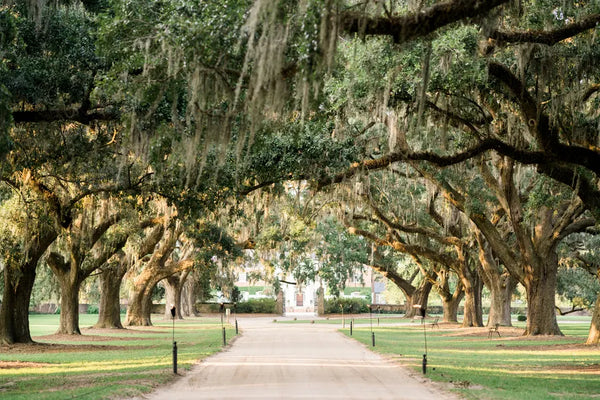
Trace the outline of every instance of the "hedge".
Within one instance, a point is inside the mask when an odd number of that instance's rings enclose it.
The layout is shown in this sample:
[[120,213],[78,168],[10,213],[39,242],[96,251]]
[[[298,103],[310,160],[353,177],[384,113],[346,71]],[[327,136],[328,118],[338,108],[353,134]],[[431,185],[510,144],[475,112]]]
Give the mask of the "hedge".
[[325,300],[324,309],[325,314],[337,314],[342,312],[342,305],[343,307],[343,312],[350,314],[366,313],[370,311],[368,307],[369,303],[366,299],[358,298],[341,298],[337,299]]

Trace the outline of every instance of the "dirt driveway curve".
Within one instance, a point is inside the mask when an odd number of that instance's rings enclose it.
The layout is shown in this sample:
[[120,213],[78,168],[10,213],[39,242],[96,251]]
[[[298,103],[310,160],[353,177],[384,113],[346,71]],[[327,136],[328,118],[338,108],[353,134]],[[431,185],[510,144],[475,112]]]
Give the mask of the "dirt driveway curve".
[[155,400],[206,399],[374,399],[416,399],[456,400],[455,396],[441,391],[422,377],[392,363],[335,330],[340,326],[316,324],[288,324],[274,323],[269,318],[247,318],[238,320],[242,333],[230,348],[203,361],[172,385],[158,390],[142,398]]

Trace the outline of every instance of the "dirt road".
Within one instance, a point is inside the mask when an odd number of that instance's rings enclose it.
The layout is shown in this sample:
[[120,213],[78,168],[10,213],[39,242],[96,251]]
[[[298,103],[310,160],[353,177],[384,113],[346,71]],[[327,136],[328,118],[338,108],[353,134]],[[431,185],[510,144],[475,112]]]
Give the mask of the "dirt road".
[[387,361],[358,343],[335,331],[339,326],[315,324],[291,324],[273,323],[272,319],[258,318],[238,320],[243,332],[230,348],[205,360],[171,386],[161,389],[143,398],[173,400],[190,399],[398,399],[457,399],[452,395],[439,391],[417,374],[409,374],[406,370]]

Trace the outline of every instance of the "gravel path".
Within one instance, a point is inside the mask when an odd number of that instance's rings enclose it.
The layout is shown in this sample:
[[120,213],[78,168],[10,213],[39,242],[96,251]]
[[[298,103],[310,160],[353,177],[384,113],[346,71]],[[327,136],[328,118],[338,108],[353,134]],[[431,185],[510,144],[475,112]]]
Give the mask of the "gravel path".
[[418,374],[414,374],[370,351],[366,347],[336,331],[340,326],[320,324],[289,324],[273,323],[271,318],[246,318],[238,320],[242,333],[228,349],[205,360],[172,385],[158,390],[142,398],[155,400],[204,399],[357,399],[419,399],[454,400],[458,397],[442,391]]

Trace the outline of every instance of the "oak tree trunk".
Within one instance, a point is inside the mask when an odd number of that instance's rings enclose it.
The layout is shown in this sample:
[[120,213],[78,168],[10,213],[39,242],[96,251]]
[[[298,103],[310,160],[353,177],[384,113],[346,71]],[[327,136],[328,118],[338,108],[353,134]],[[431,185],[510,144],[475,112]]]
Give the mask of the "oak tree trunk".
[[457,288],[453,294],[447,295],[439,295],[442,301],[443,315],[443,322],[456,323],[458,322],[458,310],[461,302],[464,297],[464,291],[461,286],[461,288]]
[[60,314],[58,334],[81,334],[79,327],[79,290],[83,278],[80,277],[78,268],[75,260],[65,261],[63,256],[55,252],[51,252],[46,258],[46,262],[56,277],[59,283],[61,293],[60,306]]
[[555,252],[542,259],[537,260],[538,266],[535,268],[538,272],[529,277],[525,282],[525,287],[527,295],[527,323],[525,335],[562,335],[556,319],[555,301],[558,260]]
[[196,309],[196,302],[198,298],[198,288],[196,275],[192,273],[185,283],[182,290],[181,301],[182,315],[185,317],[194,317],[199,315]]
[[129,300],[127,309],[125,325],[130,326],[151,326],[150,318],[146,318],[144,311],[147,306],[146,293],[147,283],[135,285]]
[[476,274],[470,277],[461,276],[461,281],[463,284],[465,294],[464,309],[464,313],[462,325],[464,327],[479,327],[483,326],[483,317],[481,297],[482,295],[482,283]]
[[33,343],[30,332],[28,315],[32,289],[35,281],[37,260],[33,263],[24,265],[16,272],[14,268],[5,266],[4,271],[4,289],[2,301],[0,308],[0,343],[4,344],[25,343]]
[[460,303],[464,297],[464,290],[460,281],[458,281],[453,291],[450,290],[450,268],[443,268],[436,271],[437,278],[435,284],[436,290],[442,301],[443,313],[443,322],[454,323],[458,323],[458,310]]
[[105,269],[99,277],[100,281],[101,291],[98,322],[94,325],[94,328],[104,328],[123,329],[120,314],[120,289],[123,278],[127,270],[126,265],[120,263],[116,263]]
[[29,241],[21,265],[4,265],[4,289],[2,303],[0,307],[0,343],[10,344],[17,343],[33,343],[29,327],[29,308],[32,291],[36,275],[36,269],[40,258],[57,237],[56,232],[51,230],[40,232],[33,237],[27,237]]
[[171,311],[171,307],[175,306],[175,318],[179,319],[183,319],[181,305],[181,297],[183,285],[185,282],[185,280],[181,281],[181,273],[175,274],[168,277],[163,280],[165,288],[165,298],[166,302],[165,311],[165,319],[172,319]]
[[517,285],[517,280],[508,274],[504,274],[487,286],[490,292],[490,308],[488,317],[487,326],[491,327],[497,324],[504,326],[512,326],[511,317],[511,302],[512,294]]
[[144,326],[152,326],[151,318],[152,310],[152,294],[157,283],[154,283],[145,291],[142,304],[142,319],[144,323]]
[[591,345],[600,345],[600,293],[599,293],[595,303],[591,324],[588,337],[586,344]]
[[428,302],[428,298],[430,293],[433,286],[431,282],[425,279],[421,283],[419,287],[410,295],[406,295],[406,305],[405,318],[412,318],[420,315],[420,308],[414,307],[419,304],[421,307],[426,309]]
[[59,334],[81,334],[79,326],[79,292],[81,283],[77,278],[75,281],[71,281],[68,276],[66,277],[58,277],[61,291],[59,328],[57,332]]

